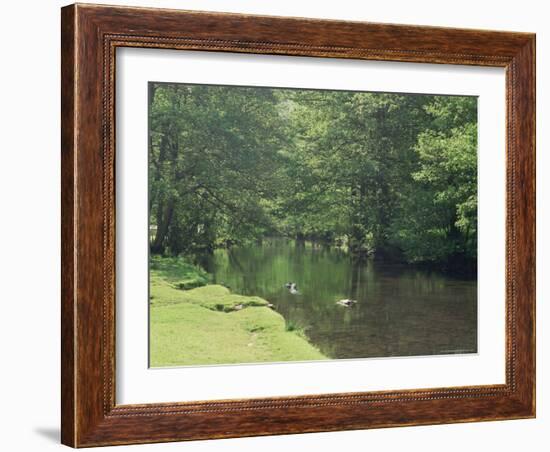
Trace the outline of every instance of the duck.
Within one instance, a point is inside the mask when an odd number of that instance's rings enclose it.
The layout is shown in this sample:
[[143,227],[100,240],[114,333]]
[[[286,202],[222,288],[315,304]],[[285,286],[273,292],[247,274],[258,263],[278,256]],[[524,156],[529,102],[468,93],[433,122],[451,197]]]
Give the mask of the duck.
[[299,293],[297,287],[296,283],[291,283],[289,290],[290,293],[294,295]]
[[293,282],[289,282],[285,284],[285,287],[290,290],[288,291],[292,294],[298,294],[297,284]]
[[336,302],[338,304],[346,307],[350,307],[356,304],[357,302],[356,300],[348,299],[343,299]]

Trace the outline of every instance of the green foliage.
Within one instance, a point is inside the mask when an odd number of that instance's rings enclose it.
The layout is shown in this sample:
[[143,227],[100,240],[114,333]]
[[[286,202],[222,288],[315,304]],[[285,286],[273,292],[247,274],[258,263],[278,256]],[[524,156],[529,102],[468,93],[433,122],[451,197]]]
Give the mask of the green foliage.
[[[477,128],[475,123],[468,123],[455,127],[448,127],[445,132],[430,130],[421,133],[415,148],[419,157],[418,168],[411,176],[415,182],[412,187],[412,191],[403,204],[405,215],[394,223],[395,240],[403,250],[408,260],[416,262],[421,261],[444,262],[450,258],[460,256],[466,259],[475,260],[477,256]],[[437,122],[441,118],[436,116]]]
[[262,205],[265,194],[271,193],[276,182],[272,170],[277,158],[276,150],[280,147],[281,138],[277,130],[277,114],[275,98],[270,90],[251,88],[235,88],[162,84],[150,84],[149,182],[152,235],[151,249],[155,253],[190,253],[212,250],[215,245],[258,237],[264,232],[265,213]]
[[[199,255],[219,247],[245,243],[271,236],[282,236],[343,246],[358,259],[372,254],[378,258],[444,264],[459,262],[468,266],[477,259],[477,100],[472,97],[210,86],[150,83],[150,154],[149,163],[151,247],[152,254]],[[183,289],[205,284],[205,280],[179,279]]]

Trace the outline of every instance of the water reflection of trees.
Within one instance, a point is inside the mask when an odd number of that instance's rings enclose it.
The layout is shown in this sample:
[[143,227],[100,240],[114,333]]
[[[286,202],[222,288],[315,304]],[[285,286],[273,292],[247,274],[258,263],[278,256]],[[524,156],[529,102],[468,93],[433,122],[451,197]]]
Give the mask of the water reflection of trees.
[[[292,241],[277,240],[259,245],[217,251],[214,255],[216,280],[229,284],[237,292],[264,297],[275,304],[277,310],[292,324],[304,330],[306,334],[328,357],[348,357],[432,354],[449,349],[461,349],[476,350],[476,282],[452,279],[445,275],[395,264],[390,265],[377,262],[356,262],[339,251],[303,246],[296,247]],[[335,302],[343,297],[359,300],[354,308],[339,307]],[[290,280],[297,283],[301,295],[292,295],[283,285]]]

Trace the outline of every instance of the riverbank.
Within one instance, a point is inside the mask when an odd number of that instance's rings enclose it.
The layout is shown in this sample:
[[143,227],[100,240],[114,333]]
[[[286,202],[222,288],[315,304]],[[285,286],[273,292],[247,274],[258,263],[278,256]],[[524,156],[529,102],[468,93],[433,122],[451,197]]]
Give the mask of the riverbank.
[[182,259],[155,257],[151,259],[150,278],[150,366],[155,367],[191,365],[224,364],[315,360],[327,359],[317,348],[310,344],[299,330],[287,330],[284,318],[268,306],[268,301],[259,297],[234,294],[226,287],[212,284],[209,275],[201,269],[186,262]]

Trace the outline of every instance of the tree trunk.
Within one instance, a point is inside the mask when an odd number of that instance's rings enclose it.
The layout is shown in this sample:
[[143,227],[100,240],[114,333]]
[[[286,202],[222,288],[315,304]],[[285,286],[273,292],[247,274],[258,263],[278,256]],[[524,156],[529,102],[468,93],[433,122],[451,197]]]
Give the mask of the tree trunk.
[[366,186],[365,181],[360,181],[359,184],[352,186],[351,191],[352,219],[349,241],[349,251],[353,259],[357,261],[362,261],[367,257],[368,251],[366,242],[365,231],[367,228],[365,210]]
[[165,244],[169,229],[170,224],[172,220],[174,208],[174,199],[169,199],[165,207],[163,201],[159,202],[159,206],[157,212],[157,229],[155,238],[151,247],[151,254],[164,254],[166,251]]

